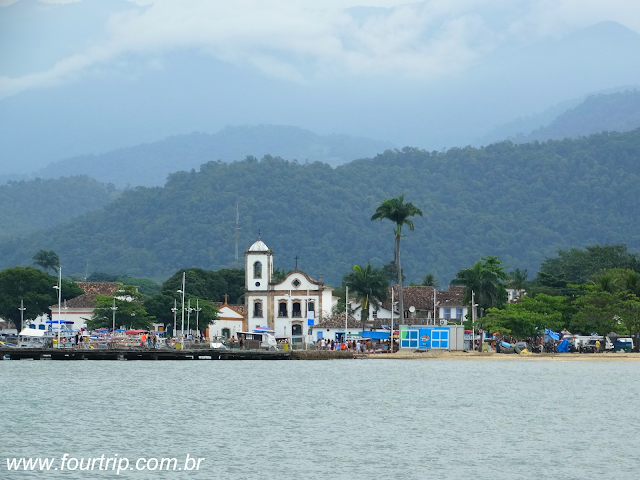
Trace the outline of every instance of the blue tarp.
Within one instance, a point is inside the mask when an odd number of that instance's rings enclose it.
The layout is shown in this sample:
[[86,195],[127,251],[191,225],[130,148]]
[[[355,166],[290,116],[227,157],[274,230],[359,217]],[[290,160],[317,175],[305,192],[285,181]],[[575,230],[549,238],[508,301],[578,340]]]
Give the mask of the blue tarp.
[[382,340],[388,340],[389,338],[389,332],[381,332],[369,331],[365,331],[363,337],[367,337],[373,340],[373,339]]
[[568,353],[569,349],[569,343],[567,339],[564,339],[558,344],[557,349],[558,353]]
[[545,334],[554,340],[559,340],[560,338],[560,334],[556,332],[551,331],[547,329],[545,329]]

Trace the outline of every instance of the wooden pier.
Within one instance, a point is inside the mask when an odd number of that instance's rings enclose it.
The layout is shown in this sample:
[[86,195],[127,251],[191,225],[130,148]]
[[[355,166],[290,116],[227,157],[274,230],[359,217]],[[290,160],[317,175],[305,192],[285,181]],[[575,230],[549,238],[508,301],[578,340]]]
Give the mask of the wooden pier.
[[171,349],[108,349],[104,348],[96,349],[64,349],[42,348],[0,348],[0,359],[23,360],[27,359],[40,360],[153,360],[288,360],[292,358],[291,352],[278,351],[248,350],[234,349],[230,350],[210,349],[175,350]]

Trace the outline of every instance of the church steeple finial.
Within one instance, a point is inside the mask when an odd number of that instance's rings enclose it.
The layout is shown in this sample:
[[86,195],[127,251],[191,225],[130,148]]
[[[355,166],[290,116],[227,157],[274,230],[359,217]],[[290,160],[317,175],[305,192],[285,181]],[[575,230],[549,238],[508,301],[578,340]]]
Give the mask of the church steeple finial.
[[261,232],[259,228],[258,235],[258,239],[260,242],[261,238]]
[[228,294],[224,294],[225,301],[224,305],[228,305],[228,296],[229,296]]

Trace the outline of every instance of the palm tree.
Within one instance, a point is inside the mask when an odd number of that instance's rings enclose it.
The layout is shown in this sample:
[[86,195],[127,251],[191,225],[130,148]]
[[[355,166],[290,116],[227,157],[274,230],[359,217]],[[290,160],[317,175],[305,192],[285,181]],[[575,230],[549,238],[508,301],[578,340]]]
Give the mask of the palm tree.
[[383,269],[379,269],[373,268],[369,262],[364,268],[358,265],[354,265],[351,273],[347,274],[343,279],[343,284],[349,287],[351,293],[355,295],[356,300],[360,302],[361,310],[362,329],[364,333],[365,322],[369,319],[369,310],[371,306],[377,307],[386,300],[389,284]]
[[438,287],[437,280],[434,274],[430,273],[427,273],[424,278],[423,282],[422,283],[423,286],[430,286],[436,288]]
[[371,219],[372,221],[380,219],[380,220],[387,219],[397,224],[394,232],[396,243],[396,249],[398,277],[398,299],[401,318],[404,318],[402,279],[402,274],[400,248],[400,240],[402,236],[402,226],[407,225],[412,232],[414,229],[414,223],[408,218],[416,215],[423,216],[422,211],[411,203],[404,203],[404,193],[400,197],[391,199],[385,199],[377,209]]
[[478,261],[469,268],[466,268],[459,271],[451,282],[452,285],[457,285],[464,286],[463,303],[471,303],[472,292],[474,292],[476,303],[483,309],[499,307],[503,297],[504,287],[495,271],[485,269],[482,261]]
[[514,289],[517,293],[519,298],[521,296],[522,292],[526,290],[528,275],[527,270],[522,271],[518,268],[509,274],[510,283],[510,287]]
[[33,257],[34,265],[38,265],[42,267],[47,274],[50,269],[57,273],[60,265],[60,261],[58,255],[52,250],[49,251],[42,249]]

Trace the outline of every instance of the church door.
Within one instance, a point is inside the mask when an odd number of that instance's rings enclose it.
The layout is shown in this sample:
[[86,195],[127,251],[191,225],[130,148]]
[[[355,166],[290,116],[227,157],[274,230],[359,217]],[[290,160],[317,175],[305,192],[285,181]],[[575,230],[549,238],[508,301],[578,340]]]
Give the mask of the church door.
[[227,328],[223,328],[222,331],[222,336],[227,339],[230,338],[230,330]]

